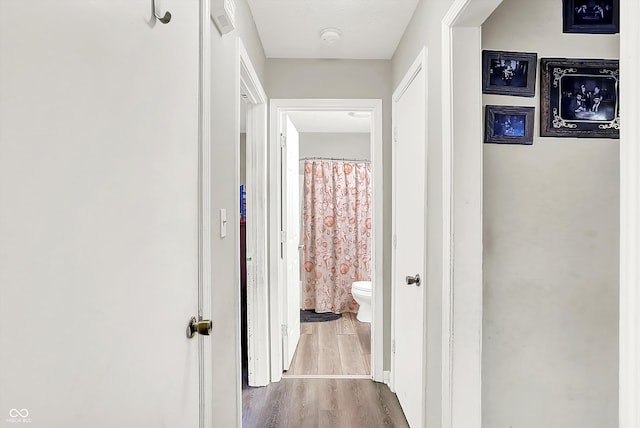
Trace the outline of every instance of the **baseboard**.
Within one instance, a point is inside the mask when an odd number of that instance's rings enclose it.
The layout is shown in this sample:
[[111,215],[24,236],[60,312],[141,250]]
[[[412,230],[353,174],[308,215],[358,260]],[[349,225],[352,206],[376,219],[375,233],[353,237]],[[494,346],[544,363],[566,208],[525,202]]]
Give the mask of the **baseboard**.
[[385,370],[383,373],[383,381],[386,385],[390,386],[391,373],[389,370]]

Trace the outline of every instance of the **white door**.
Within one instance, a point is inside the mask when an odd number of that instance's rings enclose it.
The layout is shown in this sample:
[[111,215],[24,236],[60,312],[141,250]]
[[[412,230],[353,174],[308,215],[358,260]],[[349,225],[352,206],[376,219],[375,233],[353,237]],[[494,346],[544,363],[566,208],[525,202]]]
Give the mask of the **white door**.
[[[394,302],[393,306],[395,351],[394,358],[394,388],[410,426],[423,427],[423,407],[425,386],[424,365],[424,336],[425,256],[425,235],[426,215],[425,204],[426,150],[425,125],[426,115],[425,72],[421,69],[417,74],[411,73],[409,79],[404,81],[394,95],[393,113],[394,117],[394,147],[393,168],[394,174],[393,197],[393,219],[396,242],[394,254],[393,289]],[[419,276],[421,281],[417,283],[412,283]]]
[[299,192],[299,133],[287,115],[283,115],[282,127],[283,131],[282,164],[282,198],[283,204],[282,208],[283,218],[283,260],[285,275],[285,286],[283,304],[283,318],[285,327],[283,329],[283,369],[287,370],[291,364],[300,336],[300,286],[301,288],[299,253],[298,247],[300,243],[300,215]]
[[26,2],[18,0],[3,0],[0,20],[0,253],[0,419],[9,426],[76,427],[197,427],[199,423],[198,340],[186,338],[188,319],[198,311],[198,56],[199,6],[197,1],[165,0],[157,3],[174,15],[167,26],[152,19],[151,1],[145,0]]

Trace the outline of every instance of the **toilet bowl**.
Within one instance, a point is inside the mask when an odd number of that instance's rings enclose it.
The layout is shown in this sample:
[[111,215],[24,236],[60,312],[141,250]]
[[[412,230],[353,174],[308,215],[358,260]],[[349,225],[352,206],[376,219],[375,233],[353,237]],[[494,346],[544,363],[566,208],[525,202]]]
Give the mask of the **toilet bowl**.
[[356,318],[358,321],[370,323],[372,319],[371,297],[372,295],[372,285],[371,281],[355,281],[352,285],[352,290],[351,292],[354,299],[359,305],[359,310]]

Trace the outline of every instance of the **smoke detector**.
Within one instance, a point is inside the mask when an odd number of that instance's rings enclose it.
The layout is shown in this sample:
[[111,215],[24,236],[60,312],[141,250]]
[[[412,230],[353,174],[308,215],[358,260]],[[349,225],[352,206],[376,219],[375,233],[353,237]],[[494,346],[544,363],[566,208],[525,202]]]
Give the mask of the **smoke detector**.
[[322,41],[328,44],[332,44],[339,40],[341,36],[341,32],[339,29],[331,27],[332,28],[326,28],[320,31],[320,37]]

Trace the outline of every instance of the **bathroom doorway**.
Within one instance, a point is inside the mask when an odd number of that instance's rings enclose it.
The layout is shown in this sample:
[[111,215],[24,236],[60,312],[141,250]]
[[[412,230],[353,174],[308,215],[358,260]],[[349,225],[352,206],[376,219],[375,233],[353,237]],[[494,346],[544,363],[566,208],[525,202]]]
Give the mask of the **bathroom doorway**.
[[[270,303],[273,309],[270,321],[272,334],[271,353],[271,380],[276,381],[283,377],[333,377],[370,378],[382,382],[382,181],[381,100],[312,100],[271,100],[271,210],[270,235],[279,238],[270,241],[270,283],[280,285],[272,289]],[[300,271],[305,275],[322,275],[305,269],[312,264],[305,257],[304,238],[295,246],[298,251],[284,251],[285,236],[291,236],[287,229],[287,188],[291,194],[291,179],[287,180],[286,144],[291,144],[292,139],[282,142],[286,133],[284,117],[288,118],[298,133],[297,177],[295,182],[297,221],[302,217],[305,193],[310,202],[309,187],[304,191],[304,171],[313,168],[330,168],[326,171],[350,171],[359,167],[362,177],[368,169],[370,176],[370,218],[367,225],[371,231],[370,242],[362,246],[371,252],[361,260],[371,264],[369,271],[354,271],[344,289],[352,290],[352,281],[370,282],[370,322],[357,320],[358,304],[348,294],[342,307],[327,305],[311,311],[330,315],[334,312],[341,313],[340,319],[321,322],[302,322],[300,329],[290,326],[293,316],[301,316],[301,309],[315,308],[316,304],[300,282]],[[287,292],[287,267],[293,257],[304,266],[297,270],[292,287],[298,287],[298,293]],[[366,296],[361,300],[368,306]],[[306,285],[313,282],[307,278]]]

